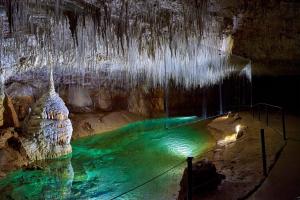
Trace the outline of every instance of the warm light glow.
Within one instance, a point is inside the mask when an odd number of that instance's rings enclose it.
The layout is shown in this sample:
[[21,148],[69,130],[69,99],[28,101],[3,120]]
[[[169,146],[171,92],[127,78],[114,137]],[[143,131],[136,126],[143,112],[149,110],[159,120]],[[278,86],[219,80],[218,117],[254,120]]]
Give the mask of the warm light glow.
[[241,125],[236,125],[235,130],[237,135],[239,133],[241,129]]
[[217,144],[223,146],[233,142],[237,140],[236,139],[237,134],[235,132],[234,134],[226,136],[224,139],[218,141]]
[[226,116],[218,117],[223,120],[230,118],[229,117],[228,115],[224,115]]

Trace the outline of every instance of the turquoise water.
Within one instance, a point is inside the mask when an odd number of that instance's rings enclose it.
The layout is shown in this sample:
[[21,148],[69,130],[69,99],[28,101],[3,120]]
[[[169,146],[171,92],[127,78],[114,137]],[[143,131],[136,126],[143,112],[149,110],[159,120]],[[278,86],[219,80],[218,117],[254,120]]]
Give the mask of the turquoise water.
[[139,199],[175,199],[179,188],[179,184],[185,164],[184,162],[178,166],[156,179],[127,193],[125,192],[132,189],[185,160],[187,156],[194,156],[200,154],[211,145],[211,139],[210,135],[206,133],[199,122],[192,125],[186,125],[186,123],[194,122],[199,119],[195,117],[184,117],[182,118],[175,118],[148,120],[130,124],[113,132],[82,138],[72,143],[73,151],[72,155],[62,158],[53,160],[43,164],[44,166],[43,170],[38,170],[28,171],[21,170],[13,172],[4,179],[0,181],[0,195],[2,199],[105,199]]

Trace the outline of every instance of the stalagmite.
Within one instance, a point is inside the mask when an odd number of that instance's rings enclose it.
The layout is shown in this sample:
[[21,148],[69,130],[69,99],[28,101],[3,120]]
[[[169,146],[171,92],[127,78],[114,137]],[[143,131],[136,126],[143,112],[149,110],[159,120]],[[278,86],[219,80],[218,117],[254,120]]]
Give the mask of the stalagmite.
[[49,91],[45,94],[33,105],[32,110],[27,118],[25,119],[23,129],[24,134],[21,140],[22,145],[27,155],[31,161],[57,157],[71,153],[72,149],[70,143],[72,132],[73,131],[71,122],[68,118],[69,112],[63,101],[55,91],[52,69],[50,73],[50,78]]

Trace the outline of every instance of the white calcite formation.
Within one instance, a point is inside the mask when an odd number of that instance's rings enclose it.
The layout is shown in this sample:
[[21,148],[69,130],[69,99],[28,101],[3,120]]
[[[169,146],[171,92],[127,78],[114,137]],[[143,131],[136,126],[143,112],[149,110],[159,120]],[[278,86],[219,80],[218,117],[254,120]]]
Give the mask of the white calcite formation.
[[69,118],[68,119],[69,112],[63,101],[55,91],[53,81],[52,74],[51,72],[50,85],[49,92],[43,95],[33,106],[31,111],[28,116],[25,120],[23,127],[24,136],[21,139],[22,145],[26,153],[30,160],[39,160],[51,158],[54,158],[71,153],[72,149],[70,142],[73,130],[71,122]]
[[[11,76],[23,76],[25,72],[32,70],[36,72],[42,66],[54,65],[57,73],[71,84],[77,76],[81,77],[80,85],[94,84],[84,79],[91,74],[97,79],[107,77],[118,85],[131,88],[142,83],[150,87],[163,86],[170,78],[176,85],[188,88],[210,86],[220,82],[231,74],[239,71],[247,65],[250,61],[237,56],[229,55],[232,49],[233,39],[224,30],[227,25],[221,24],[222,20],[215,16],[219,6],[218,2],[214,7],[210,0],[196,1],[192,3],[188,0],[142,1],[122,1],[118,0],[104,1],[94,1],[90,4],[83,0],[77,1],[62,1],[44,0],[34,1],[12,1],[12,13],[8,13],[3,9],[1,17],[3,22],[0,26],[4,35],[12,35],[12,37],[4,37],[2,43],[3,48],[0,47],[1,63]],[[13,34],[9,33],[11,25]],[[98,18],[91,13],[97,13]],[[20,34],[20,38],[13,36]],[[228,23],[232,24],[230,18]],[[10,76],[6,76],[7,81]]]

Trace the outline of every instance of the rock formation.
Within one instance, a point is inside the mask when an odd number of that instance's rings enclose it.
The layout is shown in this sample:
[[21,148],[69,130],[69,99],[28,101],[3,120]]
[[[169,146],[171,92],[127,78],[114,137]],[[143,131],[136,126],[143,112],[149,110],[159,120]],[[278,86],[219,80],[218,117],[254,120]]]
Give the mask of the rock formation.
[[22,146],[23,146],[26,153],[30,160],[38,160],[57,157],[71,153],[72,149],[70,143],[71,138],[73,129],[71,122],[68,117],[69,112],[63,101],[55,91],[54,86],[52,75],[52,71],[51,73],[49,92],[43,95],[33,106],[29,116],[25,119],[23,127],[23,136],[21,139]]
[[[198,195],[200,195],[213,190],[217,188],[217,187],[225,177],[224,175],[218,173],[214,164],[210,161],[204,159],[193,164],[192,169],[192,182],[193,194]],[[184,172],[183,177],[180,183],[181,189],[179,193],[178,200],[182,200],[186,199],[187,193],[187,177],[188,179],[187,169],[185,169]]]
[[24,156],[20,142],[18,138],[19,137],[18,133],[14,131],[14,128],[7,128],[9,129],[4,129],[0,130],[0,179],[6,176],[6,174],[13,170],[15,170],[27,165],[28,163],[28,159]]
[[112,109],[112,95],[109,90],[104,89],[100,89],[98,93],[95,96],[95,103],[97,108],[104,111],[111,111]]
[[13,104],[19,119],[20,120],[24,120],[27,115],[28,115],[30,107],[33,103],[35,98],[35,94],[37,93],[35,88],[30,85],[31,84],[26,84],[18,82],[14,82],[8,87],[7,87],[5,91],[10,98],[11,96],[12,102]]
[[4,116],[5,116],[3,120],[4,123],[3,124],[4,127],[12,127],[19,128],[20,126],[20,124],[17,113],[16,112],[13,104],[12,101],[11,97],[10,97],[7,95],[5,95],[4,102]]
[[83,87],[70,87],[68,90],[67,102],[66,102],[69,107],[71,112],[81,113],[82,112],[91,112],[91,110],[93,103],[89,93],[88,89],[87,89]]
[[150,117],[157,116],[162,113],[163,113],[164,109],[164,105],[163,92],[159,89],[153,89],[149,90],[145,88],[141,88],[133,90],[132,90],[128,99],[128,111],[142,116]]
[[3,70],[0,69],[0,127],[12,127],[19,128],[20,126],[19,120],[16,112],[13,105],[11,98],[7,95],[5,94],[4,89],[5,85],[4,84],[4,75]]

